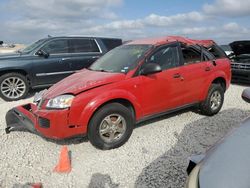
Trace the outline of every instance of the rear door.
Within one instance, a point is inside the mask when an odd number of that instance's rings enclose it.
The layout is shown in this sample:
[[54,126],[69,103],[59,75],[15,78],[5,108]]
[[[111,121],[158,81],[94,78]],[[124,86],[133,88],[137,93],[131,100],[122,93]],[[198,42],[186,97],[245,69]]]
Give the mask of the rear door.
[[102,55],[102,52],[96,40],[91,38],[72,38],[68,40],[70,41],[69,42],[71,57],[69,61],[68,60],[69,66],[71,71],[76,71],[85,68],[87,68],[94,62]]
[[182,46],[181,51],[182,54],[181,57],[183,60],[183,65],[181,69],[182,75],[185,81],[185,85],[183,94],[183,100],[185,104],[189,104],[198,102],[201,98],[203,92],[206,87],[207,82],[206,82],[208,75],[211,70],[212,63],[208,59],[202,52],[201,49],[190,46]]
[[70,59],[68,41],[67,39],[53,39],[44,44],[40,49],[46,52],[50,55],[47,57],[35,55],[35,56],[32,68],[32,73],[34,76],[36,85],[44,85],[53,84],[64,78],[72,73],[72,71],[70,71],[68,62]]
[[144,76],[145,75],[141,76],[140,92],[143,98],[142,102],[144,113],[145,116],[160,113],[177,107],[183,104],[182,98],[182,94],[184,90],[184,83],[181,74],[180,60],[179,55],[178,44],[172,44],[174,45],[169,45],[161,47],[155,51],[152,55],[150,55],[146,63],[156,63],[160,65],[162,69],[162,72]]

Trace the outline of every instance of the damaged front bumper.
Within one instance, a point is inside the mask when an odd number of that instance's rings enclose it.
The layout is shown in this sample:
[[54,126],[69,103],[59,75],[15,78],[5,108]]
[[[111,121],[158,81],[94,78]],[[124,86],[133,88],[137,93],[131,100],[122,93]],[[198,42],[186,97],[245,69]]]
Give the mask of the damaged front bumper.
[[69,109],[55,110],[40,109],[37,105],[32,103],[16,107],[8,111],[6,115],[6,122],[7,126],[5,130],[7,134],[12,131],[21,129],[22,130],[26,130],[33,133],[46,138],[54,139],[59,140],[57,139],[62,139],[75,137],[84,136],[83,128],[79,126],[69,124]]

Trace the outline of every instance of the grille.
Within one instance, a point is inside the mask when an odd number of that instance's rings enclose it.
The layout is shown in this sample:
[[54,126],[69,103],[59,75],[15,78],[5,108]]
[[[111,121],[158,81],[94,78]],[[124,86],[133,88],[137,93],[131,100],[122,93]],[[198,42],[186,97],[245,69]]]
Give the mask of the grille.
[[46,128],[50,128],[50,120],[49,120],[45,118],[39,117],[38,120],[40,127]]
[[232,69],[243,70],[250,70],[250,64],[242,63],[231,63],[231,67]]

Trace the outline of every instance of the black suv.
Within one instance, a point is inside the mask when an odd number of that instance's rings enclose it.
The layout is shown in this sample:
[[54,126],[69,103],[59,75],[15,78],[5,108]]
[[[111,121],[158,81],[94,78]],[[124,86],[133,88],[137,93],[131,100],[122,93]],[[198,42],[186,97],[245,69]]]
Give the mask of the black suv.
[[37,41],[24,49],[13,54],[8,54],[0,55],[0,95],[4,100],[9,101],[18,100],[26,96],[30,88],[38,88],[50,86],[80,69],[87,68],[96,60],[101,56],[110,50],[122,44],[122,40],[113,38],[83,37],[49,37]]
[[231,64],[232,70],[232,81],[235,82],[244,83],[249,84],[250,82],[250,41],[236,41],[229,44],[232,49],[233,53],[230,58],[231,58],[232,62]]

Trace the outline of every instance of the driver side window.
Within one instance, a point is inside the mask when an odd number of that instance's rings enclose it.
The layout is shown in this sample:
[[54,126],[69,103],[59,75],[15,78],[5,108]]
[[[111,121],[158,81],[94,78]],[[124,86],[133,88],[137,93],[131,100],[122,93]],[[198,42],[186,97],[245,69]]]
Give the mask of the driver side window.
[[177,47],[169,46],[168,47],[164,47],[159,50],[152,55],[149,59],[149,63],[156,63],[160,65],[162,69],[163,70],[164,70],[179,66],[179,60],[178,49]]
[[42,50],[50,54],[56,54],[69,53],[68,40],[64,39],[59,39],[61,40],[54,40],[47,43],[43,46],[41,50]]

